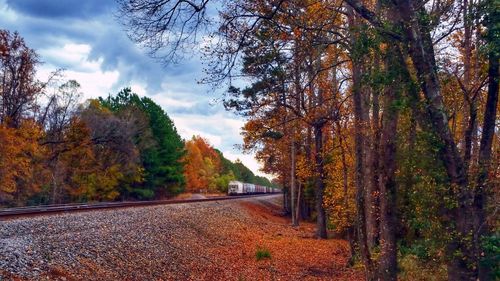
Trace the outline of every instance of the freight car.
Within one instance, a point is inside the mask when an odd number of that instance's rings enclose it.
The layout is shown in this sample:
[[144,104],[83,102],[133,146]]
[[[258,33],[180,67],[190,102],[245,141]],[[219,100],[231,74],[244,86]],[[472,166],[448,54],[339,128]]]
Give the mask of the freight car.
[[228,195],[234,195],[255,194],[276,193],[280,193],[280,190],[276,188],[259,185],[237,181],[230,181],[228,187]]

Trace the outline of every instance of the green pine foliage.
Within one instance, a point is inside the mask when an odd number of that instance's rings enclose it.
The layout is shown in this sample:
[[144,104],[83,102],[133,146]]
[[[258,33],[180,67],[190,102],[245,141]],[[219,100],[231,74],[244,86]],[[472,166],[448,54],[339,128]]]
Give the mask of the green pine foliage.
[[184,155],[184,143],[178,133],[172,121],[164,110],[150,98],[144,97],[140,98],[137,94],[133,93],[130,88],[125,88],[115,96],[109,96],[106,98],[98,98],[102,105],[108,108],[118,115],[122,115],[125,119],[128,115],[123,113],[128,111],[131,114],[135,114],[144,115],[147,121],[147,126],[140,130],[135,138],[136,144],[139,148],[142,165],[144,169],[144,181],[128,190],[130,196],[140,199],[160,198],[178,194],[184,190],[185,179],[183,173],[183,164],[181,160]]
[[266,186],[273,187],[277,187],[272,183],[265,177],[257,176],[247,167],[239,160],[236,160],[233,164],[233,162],[225,158],[219,150],[215,149],[219,155],[221,160],[222,168],[222,175],[230,175],[234,176],[234,179],[239,181],[261,185]]

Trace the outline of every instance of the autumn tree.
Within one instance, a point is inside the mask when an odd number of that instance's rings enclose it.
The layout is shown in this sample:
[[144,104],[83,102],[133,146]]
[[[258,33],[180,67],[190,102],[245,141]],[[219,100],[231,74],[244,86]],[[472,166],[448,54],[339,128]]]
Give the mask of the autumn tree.
[[[99,99],[103,106],[110,109],[123,119],[130,115],[130,113],[135,112],[136,116],[132,122],[139,126],[134,129],[133,137],[135,144],[139,147],[142,166],[145,172],[144,181],[141,187],[136,187],[133,192],[137,197],[144,198],[161,197],[178,194],[183,190],[185,182],[183,172],[183,167],[182,158],[184,154],[184,144],[171,120],[161,107],[152,100],[146,97],[141,98],[132,92],[129,87],[121,91],[115,96],[111,96]],[[125,111],[129,111],[128,115]]]
[[[45,131],[44,137],[40,140],[40,144],[44,146],[47,150],[47,154],[46,165],[51,174],[51,179],[49,184],[50,188],[46,192],[46,198],[41,200],[53,203],[60,202],[63,191],[62,184],[64,174],[59,171],[61,163],[59,162],[61,154],[79,146],[73,144],[68,147],[67,142],[66,134],[75,121],[74,116],[77,110],[80,94],[80,86],[77,81],[71,80],[62,84],[55,89],[53,93],[49,96],[47,104],[43,106],[37,119],[40,125],[44,127]],[[82,140],[71,139],[78,143]]]
[[268,179],[264,177],[257,176],[239,160],[233,162],[225,158],[221,152],[211,146],[207,140],[198,136],[194,136],[191,140],[187,141],[185,145],[187,153],[183,161],[185,164],[184,172],[186,179],[186,186],[188,191],[194,192],[205,191],[226,193],[228,187],[229,181],[234,180],[266,186],[272,186]]
[[0,186],[0,198],[1,204],[21,204],[31,196],[41,189],[44,177],[43,168],[43,158],[44,148],[39,145],[38,141],[43,135],[43,130],[34,120],[35,113],[37,105],[36,100],[42,93],[42,85],[36,78],[36,67],[39,62],[37,53],[26,45],[22,37],[17,33],[12,33],[6,30],[0,30],[0,128],[1,132],[0,173],[2,178]]
[[42,85],[36,78],[36,66],[39,62],[38,56],[33,49],[28,48],[23,39],[18,33],[14,33],[4,30],[0,30],[0,76],[2,77],[0,87],[0,123],[16,128],[20,126],[23,119],[32,116],[36,106],[36,99],[42,92]]
[[[403,1],[397,2],[389,6],[393,13],[400,16],[389,19],[393,25],[403,26],[402,33],[396,33],[383,27],[376,14],[371,11],[359,1],[346,1],[362,16],[382,32],[391,35],[409,45],[408,53],[425,99],[427,113],[431,121],[430,129],[438,136],[442,144],[439,154],[443,162],[450,184],[450,194],[456,201],[456,205],[449,208],[447,212],[454,222],[449,230],[457,234],[447,246],[450,259],[448,266],[449,278],[453,280],[474,280],[478,275],[478,256],[474,249],[474,240],[478,238],[470,237],[471,233],[476,232],[479,226],[477,221],[471,224],[467,218],[477,212],[472,208],[476,192],[470,188],[469,179],[467,172],[466,160],[460,155],[458,146],[451,133],[448,117],[445,113],[446,107],[443,102],[443,93],[436,64],[436,56],[430,31],[436,26],[434,22],[428,20],[429,15],[433,13],[439,17],[441,11],[433,10],[429,11],[423,6],[417,8],[411,3]],[[495,101],[498,89],[488,92],[488,100]],[[492,124],[484,123],[487,132]],[[491,115],[496,115],[496,112],[490,112]],[[464,156],[469,157],[469,151]]]
[[185,147],[187,152],[184,161],[186,165],[184,174],[186,178],[186,184],[187,190],[192,192],[207,191],[216,191],[216,182],[222,171],[221,163],[219,154],[209,145],[208,141],[198,136],[193,136],[193,138],[185,143]]
[[43,132],[36,122],[29,120],[25,120],[18,123],[18,128],[13,128],[9,127],[4,124],[0,124],[0,206],[23,205],[31,197],[40,191],[47,175],[44,171],[44,148],[39,145],[38,139],[42,137]]
[[[228,5],[221,14],[219,28],[213,34],[216,44],[208,47],[209,60],[207,81],[218,83],[242,76],[250,79],[250,85],[243,89],[230,88],[231,101],[227,105],[249,117],[245,129],[245,141],[265,163],[264,170],[276,172],[281,182],[292,187],[299,174],[308,170],[293,165],[298,158],[315,164],[314,177],[316,191],[320,191],[329,178],[339,172],[333,165],[325,170],[324,160],[342,161],[342,179],[349,181],[349,171],[354,171],[357,246],[369,280],[397,280],[398,250],[404,257],[406,249],[425,240],[435,242],[434,247],[446,251],[447,274],[449,280],[488,280],[488,268],[481,263],[481,254],[487,253],[483,240],[491,241],[490,230],[495,227],[488,219],[493,213],[489,211],[495,180],[498,152],[495,148],[498,102],[498,8],[493,1],[435,1],[420,3],[410,1],[376,2],[355,0],[308,2],[310,1],[236,1]],[[146,25],[134,25],[148,40],[156,43],[154,51],[157,55],[163,50],[178,52],[177,44],[189,38],[196,42],[196,38],[184,33],[171,32],[186,22],[180,15],[189,15],[190,32],[198,32],[207,23],[196,18],[207,14],[207,2],[164,1],[136,1],[155,5],[122,5],[123,11],[132,19],[128,24],[148,13],[154,15]],[[343,139],[329,133],[337,131],[343,113],[347,121],[338,134],[352,134],[353,139]],[[349,162],[340,148],[353,147],[353,160],[345,170]],[[341,110],[347,96],[352,99],[350,111]],[[420,230],[415,226],[426,219],[430,229]],[[347,56],[349,66],[341,65]],[[323,204],[319,195],[315,203]]]

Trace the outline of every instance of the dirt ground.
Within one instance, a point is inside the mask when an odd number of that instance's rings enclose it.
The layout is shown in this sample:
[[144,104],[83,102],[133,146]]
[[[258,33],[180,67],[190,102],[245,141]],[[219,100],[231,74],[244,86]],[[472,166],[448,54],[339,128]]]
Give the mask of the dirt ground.
[[[299,227],[291,227],[289,218],[283,217],[281,205],[281,198],[271,200],[258,200],[242,202],[240,204],[254,222],[247,225],[241,225],[225,234],[237,243],[233,245],[225,245],[211,248],[217,255],[224,258],[227,264],[232,266],[233,272],[239,272],[238,280],[364,280],[364,274],[358,269],[351,269],[346,266],[349,253],[349,246],[346,241],[333,239],[325,240],[315,239],[315,228],[314,224],[302,221]],[[258,260],[255,254],[259,251],[269,251],[270,257]]]

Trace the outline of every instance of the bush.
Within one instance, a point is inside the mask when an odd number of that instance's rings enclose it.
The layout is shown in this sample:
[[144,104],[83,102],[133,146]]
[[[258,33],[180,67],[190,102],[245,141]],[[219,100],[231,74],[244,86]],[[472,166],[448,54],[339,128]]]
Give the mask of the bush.
[[400,267],[401,271],[399,275],[399,280],[418,281],[443,281],[447,280],[447,272],[446,265],[437,263],[429,262],[424,262],[415,255],[413,254],[409,254],[402,257],[399,262]]
[[484,251],[484,255],[480,262],[484,267],[490,268],[491,272],[490,273],[493,280],[500,280],[500,238],[497,233],[492,235],[482,238],[482,247]]
[[264,248],[258,248],[256,252],[256,257],[257,261],[259,261],[265,259],[271,259],[271,254],[269,250]]

